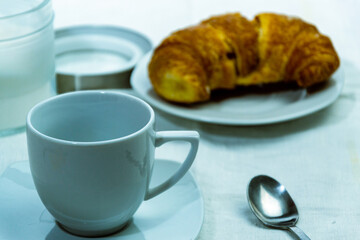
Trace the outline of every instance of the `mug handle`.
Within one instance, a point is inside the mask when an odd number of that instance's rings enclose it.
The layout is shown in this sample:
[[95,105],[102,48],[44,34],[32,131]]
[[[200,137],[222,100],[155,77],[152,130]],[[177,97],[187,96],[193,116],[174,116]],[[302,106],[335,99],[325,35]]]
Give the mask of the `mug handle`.
[[181,179],[189,169],[193,162],[195,158],[198,149],[199,143],[199,136],[198,132],[194,131],[161,131],[156,133],[155,140],[155,147],[158,147],[162,145],[167,142],[174,141],[185,141],[190,143],[191,147],[187,156],[185,160],[177,171],[169,178],[164,182],[155,187],[148,189],[145,195],[145,201],[152,198],[165,191],[171,187]]

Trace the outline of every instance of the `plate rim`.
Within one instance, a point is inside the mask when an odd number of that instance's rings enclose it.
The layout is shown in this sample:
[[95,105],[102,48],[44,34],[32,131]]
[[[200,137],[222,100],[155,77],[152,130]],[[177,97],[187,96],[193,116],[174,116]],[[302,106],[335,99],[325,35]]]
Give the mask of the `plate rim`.
[[263,119],[246,120],[242,119],[227,119],[214,117],[193,115],[189,110],[184,109],[180,109],[175,105],[170,107],[170,103],[160,98],[154,98],[140,90],[138,84],[142,81],[150,81],[149,78],[141,80],[136,76],[141,74],[141,71],[146,71],[146,75],[148,72],[147,65],[153,52],[152,50],[142,57],[140,61],[136,65],[131,75],[130,80],[131,87],[136,92],[138,96],[147,101],[150,105],[156,109],[175,116],[186,119],[213,124],[235,126],[251,126],[272,124],[294,120],[311,114],[321,110],[331,105],[341,94],[344,84],[344,70],[342,64],[339,67],[332,75],[335,83],[331,88],[336,88],[336,93],[331,95],[324,101],[312,106],[312,107],[300,110],[283,115],[270,117]]

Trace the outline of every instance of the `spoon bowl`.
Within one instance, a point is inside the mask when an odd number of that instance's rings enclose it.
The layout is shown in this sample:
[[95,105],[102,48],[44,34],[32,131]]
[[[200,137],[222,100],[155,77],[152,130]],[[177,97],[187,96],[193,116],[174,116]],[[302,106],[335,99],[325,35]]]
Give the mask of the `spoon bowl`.
[[311,239],[299,229],[295,226],[299,218],[299,214],[296,205],[284,186],[274,179],[268,176],[260,175],[255,177],[249,182],[247,190],[247,196],[250,208],[258,219],[266,226],[275,228],[291,230],[294,233],[301,239]]

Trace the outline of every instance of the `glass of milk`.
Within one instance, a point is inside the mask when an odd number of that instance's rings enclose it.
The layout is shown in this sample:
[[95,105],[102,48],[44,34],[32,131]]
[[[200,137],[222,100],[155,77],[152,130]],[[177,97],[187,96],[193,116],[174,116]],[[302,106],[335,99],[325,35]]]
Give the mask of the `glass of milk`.
[[24,129],[26,116],[31,107],[40,101],[52,96],[55,92],[54,86],[55,82],[54,38],[53,23],[54,14],[52,9],[51,0],[0,0],[0,136],[7,135]]

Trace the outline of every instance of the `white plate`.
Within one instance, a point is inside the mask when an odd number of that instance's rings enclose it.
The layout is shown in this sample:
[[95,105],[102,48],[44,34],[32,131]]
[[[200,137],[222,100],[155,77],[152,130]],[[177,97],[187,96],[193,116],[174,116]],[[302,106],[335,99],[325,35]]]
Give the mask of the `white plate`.
[[[180,181],[169,190],[150,200],[143,203],[135,214],[131,223],[126,229],[116,234],[106,237],[93,239],[133,240],[182,239],[195,239],[200,231],[203,220],[203,201],[199,189],[190,173],[187,173]],[[57,239],[66,240],[70,240],[89,239],[72,235],[62,230],[55,222],[53,218],[44,207],[36,191],[31,176],[28,162],[19,162],[8,167],[0,178],[0,239],[13,240],[25,239],[30,240],[53,240]],[[165,179],[178,169],[180,163],[164,160],[156,160],[155,164],[152,184],[157,184]]]
[[131,84],[133,88],[140,96],[154,107],[171,114],[181,117],[204,122],[229,125],[255,125],[275,123],[295,119],[313,113],[326,107],[335,101],[341,92],[344,80],[344,75],[341,67],[335,72],[327,84],[322,87],[322,89],[311,93],[304,89],[288,90],[265,94],[249,94],[228,98],[221,101],[211,101],[206,103],[187,106],[173,104],[164,100],[157,95],[153,89],[148,76],[147,68],[152,52],[144,56],[142,60],[136,65],[131,77]]

